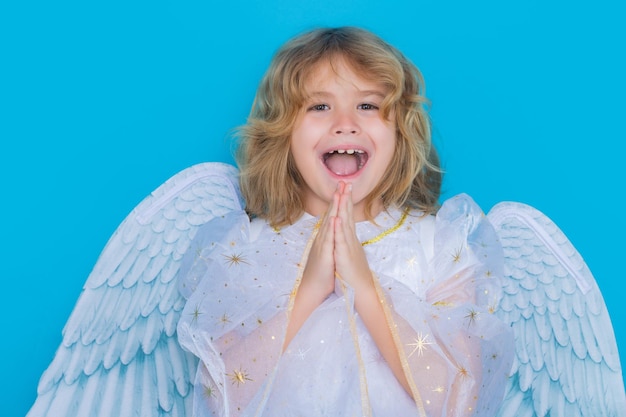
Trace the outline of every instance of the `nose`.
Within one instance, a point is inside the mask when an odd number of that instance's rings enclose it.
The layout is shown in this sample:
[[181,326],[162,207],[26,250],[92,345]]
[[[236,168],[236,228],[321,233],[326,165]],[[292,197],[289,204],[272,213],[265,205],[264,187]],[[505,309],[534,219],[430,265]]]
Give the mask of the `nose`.
[[336,115],[333,127],[333,132],[338,135],[346,134],[350,135],[350,134],[354,135],[360,132],[360,128],[358,122],[353,114],[348,111],[341,111],[336,113]]

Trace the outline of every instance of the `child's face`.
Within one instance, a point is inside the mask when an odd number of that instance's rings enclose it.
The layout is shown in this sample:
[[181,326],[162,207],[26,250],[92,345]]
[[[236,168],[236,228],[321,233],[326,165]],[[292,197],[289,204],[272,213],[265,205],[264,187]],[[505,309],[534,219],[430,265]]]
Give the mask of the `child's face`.
[[[380,84],[364,79],[358,75],[341,59],[336,59],[332,66],[327,62],[320,63],[306,82],[305,86],[308,98],[296,119],[291,138],[291,151],[297,168],[306,183],[304,194],[305,210],[312,215],[319,216],[325,213],[340,180],[352,185],[355,221],[364,220],[364,199],[374,188],[382,178],[388,167],[395,151],[396,131],[393,113],[387,121],[381,117],[380,106],[388,91]],[[381,202],[372,214],[376,214],[383,208]]]

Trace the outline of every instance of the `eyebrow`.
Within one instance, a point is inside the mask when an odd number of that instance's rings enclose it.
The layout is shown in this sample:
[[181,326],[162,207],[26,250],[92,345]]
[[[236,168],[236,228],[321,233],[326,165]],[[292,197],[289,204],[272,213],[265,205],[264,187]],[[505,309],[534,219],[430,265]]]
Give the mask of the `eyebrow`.
[[[383,100],[387,95],[378,90],[363,90],[358,92],[361,97],[373,96],[372,95],[379,97]],[[322,91],[314,91],[307,95],[307,99],[316,98],[323,98],[332,97],[334,94],[330,92]]]

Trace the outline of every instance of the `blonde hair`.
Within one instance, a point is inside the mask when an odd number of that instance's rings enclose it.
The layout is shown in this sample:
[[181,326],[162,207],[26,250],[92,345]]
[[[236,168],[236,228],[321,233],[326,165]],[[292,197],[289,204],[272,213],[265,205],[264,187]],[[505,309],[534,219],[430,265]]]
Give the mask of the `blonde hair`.
[[350,27],[316,29],[291,39],[277,51],[259,86],[247,123],[239,129],[239,141],[236,157],[240,170],[240,184],[249,214],[267,219],[274,226],[283,226],[296,220],[304,213],[304,203],[301,192],[304,182],[294,163],[290,148],[290,138],[296,117],[306,99],[305,83],[318,63],[340,58],[369,80],[382,84],[390,92],[381,105],[382,116],[386,119],[393,115],[396,127],[396,150],[385,175],[365,200],[366,216],[372,221],[372,208],[377,199],[381,198],[385,209],[393,205],[411,207],[429,214],[437,210],[442,176],[436,151],[432,145],[429,118],[425,109],[424,83],[421,73],[401,52],[372,33],[362,29]]

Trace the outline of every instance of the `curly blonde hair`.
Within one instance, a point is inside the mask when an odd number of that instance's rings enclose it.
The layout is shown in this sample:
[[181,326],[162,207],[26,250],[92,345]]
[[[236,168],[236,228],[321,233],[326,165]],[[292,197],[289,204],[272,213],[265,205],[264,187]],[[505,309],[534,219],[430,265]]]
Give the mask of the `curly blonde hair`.
[[366,215],[371,221],[373,204],[381,197],[385,209],[393,205],[414,208],[429,214],[437,210],[442,176],[436,149],[432,145],[429,118],[425,108],[427,101],[424,95],[424,84],[421,72],[399,51],[369,31],[352,27],[314,29],[292,39],[282,46],[274,56],[258,88],[247,123],[240,128],[236,159],[240,169],[240,184],[249,215],[267,219],[272,225],[278,227],[293,223],[304,213],[304,203],[302,193],[303,180],[295,165],[290,148],[290,136],[297,116],[306,98],[305,84],[318,63],[341,58],[359,74],[386,87],[389,93],[382,103],[381,114],[386,119],[393,115],[396,127],[396,152],[384,176],[365,200]]

